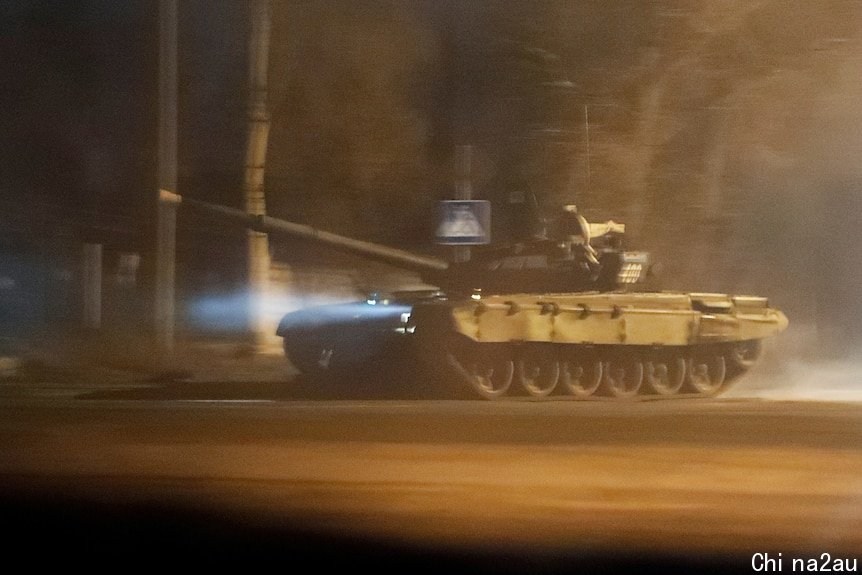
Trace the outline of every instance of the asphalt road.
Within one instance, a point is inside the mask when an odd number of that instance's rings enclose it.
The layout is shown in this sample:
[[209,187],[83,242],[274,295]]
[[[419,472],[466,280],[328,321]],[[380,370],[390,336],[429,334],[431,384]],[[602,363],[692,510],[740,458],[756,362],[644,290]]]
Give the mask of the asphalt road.
[[311,560],[319,569],[369,567],[379,571],[582,572],[586,571],[755,572],[759,552],[784,561],[776,571],[791,572],[793,558],[858,559],[862,551],[862,404],[773,401],[742,398],[620,402],[598,401],[503,402],[387,399],[304,400],[275,383],[182,383],[116,388],[95,382],[71,388],[60,384],[0,385],[0,509],[8,552],[20,551],[29,564],[130,561],[134,564],[249,565],[261,561],[286,567]]

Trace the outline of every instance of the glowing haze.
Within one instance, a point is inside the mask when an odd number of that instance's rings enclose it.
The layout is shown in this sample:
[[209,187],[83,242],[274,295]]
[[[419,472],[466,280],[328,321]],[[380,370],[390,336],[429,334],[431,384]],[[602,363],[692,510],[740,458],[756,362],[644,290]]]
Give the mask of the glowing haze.
[[790,0],[659,2],[544,2],[540,3],[448,2],[366,3],[348,6],[322,2],[274,6],[273,126],[268,187],[272,212],[333,230],[394,243],[417,245],[431,237],[430,205],[452,194],[452,146],[467,142],[475,145],[474,195],[494,201],[495,226],[509,226],[495,237],[511,235],[523,206],[506,205],[509,191],[529,188],[547,213],[573,199],[590,218],[625,221],[631,244],[653,251],[669,289],[743,292],[768,296],[792,317],[791,326],[812,325],[823,348],[859,339],[862,322],[855,286],[862,269],[859,248],[862,136],[862,6],[858,2]]

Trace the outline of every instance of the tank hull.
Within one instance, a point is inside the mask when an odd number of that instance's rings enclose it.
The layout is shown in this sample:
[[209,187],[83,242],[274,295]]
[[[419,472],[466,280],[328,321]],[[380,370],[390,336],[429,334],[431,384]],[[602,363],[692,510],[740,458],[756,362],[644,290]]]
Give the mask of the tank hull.
[[476,342],[544,342],[548,343],[650,346],[681,346],[760,339],[776,335],[787,327],[788,321],[784,313],[769,307],[767,299],[758,297],[668,292],[638,293],[596,293],[579,294],[519,294],[499,295],[446,306],[446,313],[451,315],[453,330]]
[[408,359],[432,368],[452,391],[467,391],[471,396],[492,399],[519,394],[539,398],[562,394],[581,399],[603,395],[622,399],[646,395],[666,397],[688,394],[711,396],[722,392],[758,361],[761,340],[777,335],[787,327],[787,317],[761,297],[679,292],[508,294],[479,298],[449,298],[441,293],[410,293],[390,300],[358,302],[347,315],[334,313],[334,305],[287,315],[279,328],[288,357],[300,370],[318,377],[329,374],[335,379],[381,362]]

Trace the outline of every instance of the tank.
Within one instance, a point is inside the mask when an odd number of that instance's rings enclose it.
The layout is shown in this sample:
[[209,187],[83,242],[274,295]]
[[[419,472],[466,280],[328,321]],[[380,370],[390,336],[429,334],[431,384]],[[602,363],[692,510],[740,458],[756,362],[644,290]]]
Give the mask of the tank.
[[648,253],[622,249],[625,226],[616,222],[590,223],[571,212],[571,222],[553,234],[502,247],[474,248],[470,261],[457,263],[353,239],[292,222],[186,199],[183,203],[225,217],[259,231],[313,240],[344,251],[417,271],[434,288],[385,294],[371,293],[364,301],[307,308],[284,315],[277,329],[287,358],[310,382],[349,381],[367,367],[401,361],[411,372],[430,371],[454,392],[491,400],[519,394],[538,399],[560,394],[576,399],[696,396],[711,397],[721,393],[759,361],[763,340],[777,335],[788,326],[788,318],[761,296],[656,290],[650,287],[650,262]]

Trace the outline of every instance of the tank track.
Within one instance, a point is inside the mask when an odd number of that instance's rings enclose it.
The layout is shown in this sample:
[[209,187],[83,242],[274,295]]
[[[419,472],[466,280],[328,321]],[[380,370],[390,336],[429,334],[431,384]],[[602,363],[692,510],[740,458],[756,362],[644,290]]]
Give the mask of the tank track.
[[579,400],[616,399],[620,400],[649,398],[666,399],[677,397],[713,397],[725,391],[758,361],[761,351],[761,340],[748,340],[739,342],[686,346],[575,346],[540,343],[510,344],[492,344],[461,341],[446,348],[447,381],[457,381],[476,397],[494,400],[518,395],[537,400],[563,396]]

